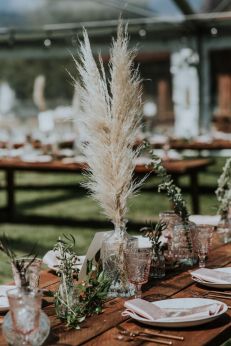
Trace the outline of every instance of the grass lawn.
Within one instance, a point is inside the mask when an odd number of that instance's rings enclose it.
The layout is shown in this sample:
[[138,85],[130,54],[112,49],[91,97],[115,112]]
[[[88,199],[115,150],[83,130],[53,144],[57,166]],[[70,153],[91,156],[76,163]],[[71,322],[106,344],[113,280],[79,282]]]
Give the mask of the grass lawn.
[[[76,220],[76,225],[69,226],[64,223],[60,224],[46,225],[34,224],[0,223],[0,233],[6,233],[10,239],[13,249],[19,254],[24,254],[31,249],[34,243],[38,243],[39,256],[43,256],[45,252],[52,248],[59,235],[66,233],[71,233],[76,237],[77,245],[77,250],[80,255],[85,253],[96,231],[108,230],[110,226],[104,223],[105,219],[97,205],[78,185],[83,178],[79,175],[51,174],[17,173],[16,182],[18,187],[16,195],[17,213],[21,215],[29,216],[58,217]],[[169,202],[165,196],[157,193],[157,186],[158,178],[152,178],[147,181],[144,186],[145,190],[140,192],[138,196],[131,201],[129,209],[128,219],[135,223],[144,224],[149,219],[155,220],[160,212],[170,208]],[[216,189],[217,179],[221,172],[225,159],[220,157],[212,167],[200,175],[200,182],[203,186],[211,188],[211,192],[202,193],[200,201],[202,214],[215,214],[217,205],[214,190]],[[12,279],[10,266],[5,256],[0,253],[0,283],[6,282]],[[5,192],[2,188],[0,194],[0,207],[4,206],[5,202]],[[185,198],[188,202],[189,209],[191,210],[190,197],[188,193],[183,189]],[[187,179],[183,178],[179,181],[183,187],[187,188],[188,184]],[[4,176],[0,174],[0,186],[4,188]],[[50,186],[61,184],[60,189],[51,189]],[[32,188],[28,189],[26,186],[36,184],[36,188]],[[132,234],[135,230],[129,227],[128,231]],[[146,187],[152,188],[147,190]]]

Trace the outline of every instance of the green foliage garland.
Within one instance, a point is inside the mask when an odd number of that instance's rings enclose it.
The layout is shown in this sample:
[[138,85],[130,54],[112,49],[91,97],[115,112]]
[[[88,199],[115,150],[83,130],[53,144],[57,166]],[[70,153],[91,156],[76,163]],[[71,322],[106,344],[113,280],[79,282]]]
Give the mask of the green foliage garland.
[[[182,195],[181,190],[178,186],[175,185],[171,175],[167,173],[166,169],[163,166],[162,162],[160,158],[154,154],[153,150],[149,150],[149,154],[151,155],[151,161],[150,165],[161,179],[161,183],[158,186],[158,192],[164,191],[171,202],[172,202],[174,211],[181,219],[184,226],[188,247],[189,251],[192,252],[192,243],[189,234],[189,213],[187,208],[186,203]],[[145,147],[149,149],[149,144],[145,143]]]
[[110,281],[100,269],[99,267],[94,266],[92,261],[88,261],[86,276],[85,280],[80,282],[74,281],[73,276],[79,272],[76,270],[77,256],[73,250],[75,244],[74,239],[70,234],[69,236],[65,236],[65,240],[60,239],[55,246],[54,249],[60,253],[59,259],[58,272],[61,279],[61,283],[59,289],[54,295],[54,303],[58,317],[66,322],[68,326],[78,329],[80,328],[80,324],[88,317],[94,314],[100,314],[103,310],[103,305],[106,299],[110,285]]
[[231,158],[230,158],[228,159],[227,159],[225,164],[223,168],[223,171],[221,175],[218,180],[218,187],[216,191],[215,191],[219,205],[218,210],[218,214],[220,214],[222,219],[224,220],[227,218],[228,214],[229,205],[231,201]]

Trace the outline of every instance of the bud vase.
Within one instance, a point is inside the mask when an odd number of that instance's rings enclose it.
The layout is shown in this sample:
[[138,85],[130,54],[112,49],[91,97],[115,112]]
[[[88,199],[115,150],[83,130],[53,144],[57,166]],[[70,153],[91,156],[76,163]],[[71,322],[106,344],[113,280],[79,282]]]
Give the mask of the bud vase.
[[161,221],[165,222],[166,226],[166,228],[163,232],[164,237],[167,239],[167,248],[165,251],[165,256],[167,260],[169,263],[173,262],[172,244],[173,242],[173,232],[175,225],[179,224],[181,221],[180,217],[173,211],[166,211],[159,214],[159,217]]
[[150,274],[149,274],[151,278],[163,278],[165,275],[165,258],[162,251],[159,249],[152,249],[152,254],[150,270]]
[[109,289],[108,296],[111,297],[129,297],[134,295],[134,285],[129,283],[125,267],[125,260],[124,251],[127,245],[129,237],[124,227],[119,228],[117,227],[110,235],[105,237],[102,244],[101,253],[101,257],[105,274],[107,276],[111,279],[111,285]]
[[175,226],[173,232],[172,252],[175,260],[179,262],[182,265],[192,266],[196,263],[197,259],[197,257],[195,257],[193,246],[193,235],[196,225],[192,222],[187,223],[189,224],[184,224],[180,223],[176,225]]
[[55,304],[55,308],[57,316],[62,319],[66,319],[67,317],[68,311],[75,305],[76,301],[75,293],[74,282],[73,280],[69,278],[66,282],[65,277],[62,276],[58,290],[56,294]]

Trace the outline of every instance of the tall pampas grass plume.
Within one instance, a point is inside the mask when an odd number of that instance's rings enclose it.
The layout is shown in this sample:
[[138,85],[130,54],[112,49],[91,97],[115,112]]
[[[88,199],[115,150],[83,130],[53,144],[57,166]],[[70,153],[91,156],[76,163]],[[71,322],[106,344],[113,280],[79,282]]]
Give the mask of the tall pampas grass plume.
[[140,126],[141,120],[142,91],[141,84],[141,79],[138,72],[134,67],[135,50],[128,50],[128,36],[127,29],[120,20],[117,32],[117,39],[113,40],[110,52],[109,71],[109,77],[107,78],[100,54],[97,63],[93,56],[87,31],[83,29],[83,39],[80,43],[79,60],[74,60],[80,77],[79,81],[75,81],[75,87],[80,96],[82,111],[78,119],[81,129],[84,133],[86,142],[82,146],[82,150],[89,168],[87,172],[88,179],[85,185],[89,190],[92,196],[100,205],[107,218],[113,222],[116,228],[124,224],[127,211],[127,201],[134,193],[140,185],[133,177],[135,165],[135,160],[139,154],[140,149],[134,150],[134,146]]

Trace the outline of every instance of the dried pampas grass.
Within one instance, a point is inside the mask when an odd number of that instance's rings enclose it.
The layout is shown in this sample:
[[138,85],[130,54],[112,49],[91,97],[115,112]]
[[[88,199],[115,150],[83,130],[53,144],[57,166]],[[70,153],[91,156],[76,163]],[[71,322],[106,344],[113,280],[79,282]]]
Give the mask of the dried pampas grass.
[[98,67],[92,53],[88,36],[85,30],[83,32],[83,40],[80,44],[80,48],[79,61],[75,61],[80,77],[80,82],[76,81],[76,88],[80,94],[81,104],[83,110],[79,117],[80,128],[84,133],[87,144],[83,145],[82,149],[89,167],[87,174],[89,178],[86,185],[94,199],[98,201],[103,210],[104,214],[114,223],[115,227],[121,227],[124,222],[125,216],[127,212],[127,201],[133,194],[140,184],[133,179],[133,175],[135,166],[135,159],[139,153],[139,149],[135,151],[133,149],[135,140],[140,126],[141,116],[141,81],[137,69],[134,69],[133,60],[135,55],[133,50],[128,50],[128,40],[127,27],[124,28],[120,21],[118,28],[117,37],[113,42],[110,54],[109,72],[110,76],[107,81],[101,57],[99,55]]

